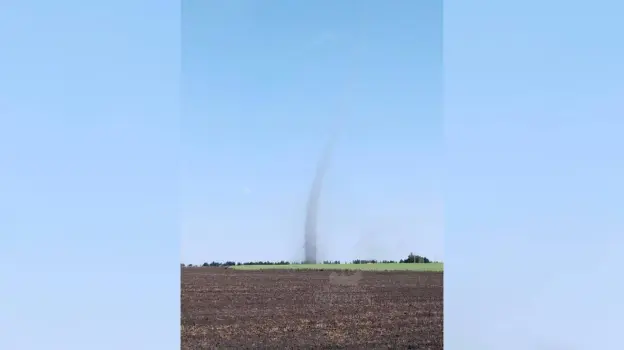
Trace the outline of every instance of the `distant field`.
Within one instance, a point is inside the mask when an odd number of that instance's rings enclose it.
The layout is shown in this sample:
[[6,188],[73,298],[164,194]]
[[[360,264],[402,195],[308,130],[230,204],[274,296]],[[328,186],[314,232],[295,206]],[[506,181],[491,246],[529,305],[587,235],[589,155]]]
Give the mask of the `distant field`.
[[296,269],[311,269],[316,270],[321,269],[352,270],[375,271],[420,271],[425,272],[429,271],[436,272],[443,272],[443,263],[416,263],[412,264],[408,263],[392,263],[388,264],[379,263],[375,264],[302,264],[280,265],[246,265],[232,266],[231,268],[243,270]]

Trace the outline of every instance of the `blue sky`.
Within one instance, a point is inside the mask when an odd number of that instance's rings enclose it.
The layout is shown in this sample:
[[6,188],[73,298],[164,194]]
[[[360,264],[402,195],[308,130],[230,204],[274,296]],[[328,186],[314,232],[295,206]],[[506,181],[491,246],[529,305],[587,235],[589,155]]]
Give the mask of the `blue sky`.
[[623,245],[624,219],[622,208],[624,168],[622,152],[624,148],[623,51],[620,41],[622,4],[614,1],[547,1],[455,1],[445,5],[445,144],[447,150],[445,192],[445,346],[454,349],[619,349],[623,304],[619,300],[624,291],[619,275]]
[[[219,98],[185,106],[184,115],[198,115],[193,119],[180,118],[180,82],[189,83],[180,68],[180,11],[177,4],[114,0],[100,3],[64,0],[53,2],[32,0],[0,4],[0,300],[0,349],[172,349],[179,345],[179,263],[185,242],[194,237],[189,222],[205,230],[211,202],[202,195],[230,193],[224,177],[237,184],[214,214],[232,232],[245,227],[228,224],[226,213],[240,201],[241,213],[248,214],[262,202],[276,217],[289,200],[293,232],[301,223],[299,202],[307,189],[294,180],[308,182],[323,139],[322,134],[334,115],[344,115],[348,129],[328,177],[325,210],[338,206],[340,217],[352,218],[368,211],[379,215],[377,221],[353,221],[343,240],[357,240],[356,232],[385,222],[383,208],[402,207],[415,192],[434,202],[436,188],[444,192],[445,344],[447,349],[619,349],[624,289],[618,275],[621,265],[623,218],[619,211],[623,193],[622,96],[621,2],[612,1],[446,1],[444,16],[444,184],[424,188],[427,181],[411,182],[388,171],[389,194],[373,201],[364,194],[381,192],[382,183],[371,181],[385,168],[351,158],[365,138],[374,139],[365,159],[399,170],[397,156],[384,161],[379,147],[393,130],[400,134],[384,147],[397,147],[414,128],[392,129],[375,119],[398,104],[383,104],[367,96],[385,96],[393,102],[407,101],[409,88],[395,96],[371,85],[375,73],[362,69],[372,57],[383,62],[390,58],[351,54],[374,44],[350,41],[348,29],[327,19],[324,27],[335,29],[336,36],[311,31],[309,45],[293,43],[293,59],[285,62],[286,79],[309,81],[305,88],[292,87],[292,99],[285,102],[270,87],[257,102],[241,92],[242,105],[228,106],[226,93],[243,86],[243,76],[229,86],[213,86]],[[253,108],[281,121],[295,113],[310,118],[287,122],[284,130],[301,132],[294,140],[275,130],[275,138],[288,141],[288,151],[274,150],[275,158],[293,165],[273,172],[250,146],[239,151],[226,141],[229,132],[266,149],[261,128],[233,128],[242,119],[210,118]],[[321,61],[304,60],[312,52],[327,59],[336,52],[338,66],[353,69],[335,82],[345,82],[336,94],[317,88],[327,75],[304,75],[298,64],[316,70]],[[292,199],[270,195],[278,187],[267,180],[282,172],[290,175],[284,185]],[[207,163],[226,165],[226,157],[250,175],[222,170],[209,174]],[[298,110],[299,102],[308,94],[317,94],[327,102]],[[211,139],[229,152],[219,155],[206,148],[204,161],[198,155]],[[432,149],[417,154],[436,170]],[[295,238],[269,251],[286,252],[297,243]],[[433,128],[435,119],[409,119]],[[212,73],[223,82],[227,65]],[[215,53],[238,49],[223,43]],[[256,227],[274,228],[254,217]],[[362,57],[358,64],[345,64],[352,57]],[[260,71],[253,79],[262,80],[269,72]],[[248,197],[242,194],[243,185],[251,189]],[[193,101],[192,88],[183,102]],[[328,247],[341,247],[338,237]],[[195,243],[204,249],[200,232]],[[433,173],[418,174],[422,178],[433,178]],[[371,109],[356,105],[357,98]],[[361,191],[371,185],[377,192]],[[314,43],[324,43],[314,52]],[[261,30],[250,26],[247,33]]]
[[0,334],[0,349],[122,349],[126,348],[173,349],[179,346],[179,251],[177,190],[179,131],[179,6],[142,1],[87,2],[62,0],[58,1],[13,1],[0,3],[0,281]]
[[320,258],[346,260],[357,258],[400,259],[412,251],[437,260],[443,260],[442,175],[443,148],[442,89],[442,6],[440,2],[403,1],[391,6],[375,1],[347,2],[214,2],[188,1],[183,8],[182,85],[183,92],[182,137],[182,260],[187,263],[199,263],[204,261],[301,260],[306,202],[318,160],[330,134],[338,129],[339,136],[325,180],[320,202],[319,225]]

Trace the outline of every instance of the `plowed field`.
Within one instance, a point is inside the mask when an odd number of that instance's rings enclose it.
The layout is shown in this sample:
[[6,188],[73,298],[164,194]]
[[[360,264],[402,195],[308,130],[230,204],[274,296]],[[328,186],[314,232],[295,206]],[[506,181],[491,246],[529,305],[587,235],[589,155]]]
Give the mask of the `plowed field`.
[[415,349],[443,350],[443,274],[434,272],[377,272],[286,270],[245,271],[221,268],[183,268],[181,291],[181,335],[182,349]]

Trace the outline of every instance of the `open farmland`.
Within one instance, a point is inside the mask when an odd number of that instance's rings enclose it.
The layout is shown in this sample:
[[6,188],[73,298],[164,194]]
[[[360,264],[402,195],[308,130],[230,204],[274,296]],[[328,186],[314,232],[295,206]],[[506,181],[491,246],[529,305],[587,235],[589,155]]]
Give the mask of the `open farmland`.
[[443,349],[443,272],[385,271],[296,270],[291,269],[243,270],[227,268],[182,268],[181,308],[182,349],[246,349],[253,348],[276,349],[427,349],[434,350]]
[[244,265],[232,266],[231,268],[243,270],[260,270],[277,269],[281,270],[288,269],[311,269],[318,270],[322,269],[341,270],[352,270],[375,271],[398,271],[403,270],[407,271],[438,272],[443,272],[443,263],[438,263],[376,263],[372,264],[302,264],[280,265]]

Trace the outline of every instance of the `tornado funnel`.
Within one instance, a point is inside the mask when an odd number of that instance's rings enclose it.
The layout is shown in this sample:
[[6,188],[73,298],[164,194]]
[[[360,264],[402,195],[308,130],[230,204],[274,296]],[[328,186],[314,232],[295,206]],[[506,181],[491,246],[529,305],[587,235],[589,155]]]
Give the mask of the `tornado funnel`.
[[317,258],[317,226],[319,202],[322,188],[323,179],[328,167],[331,154],[333,150],[334,141],[333,136],[328,142],[326,146],[319,162],[317,168],[310,192],[307,204],[307,212],[305,224],[304,246],[305,254],[305,264],[314,264],[318,263]]

